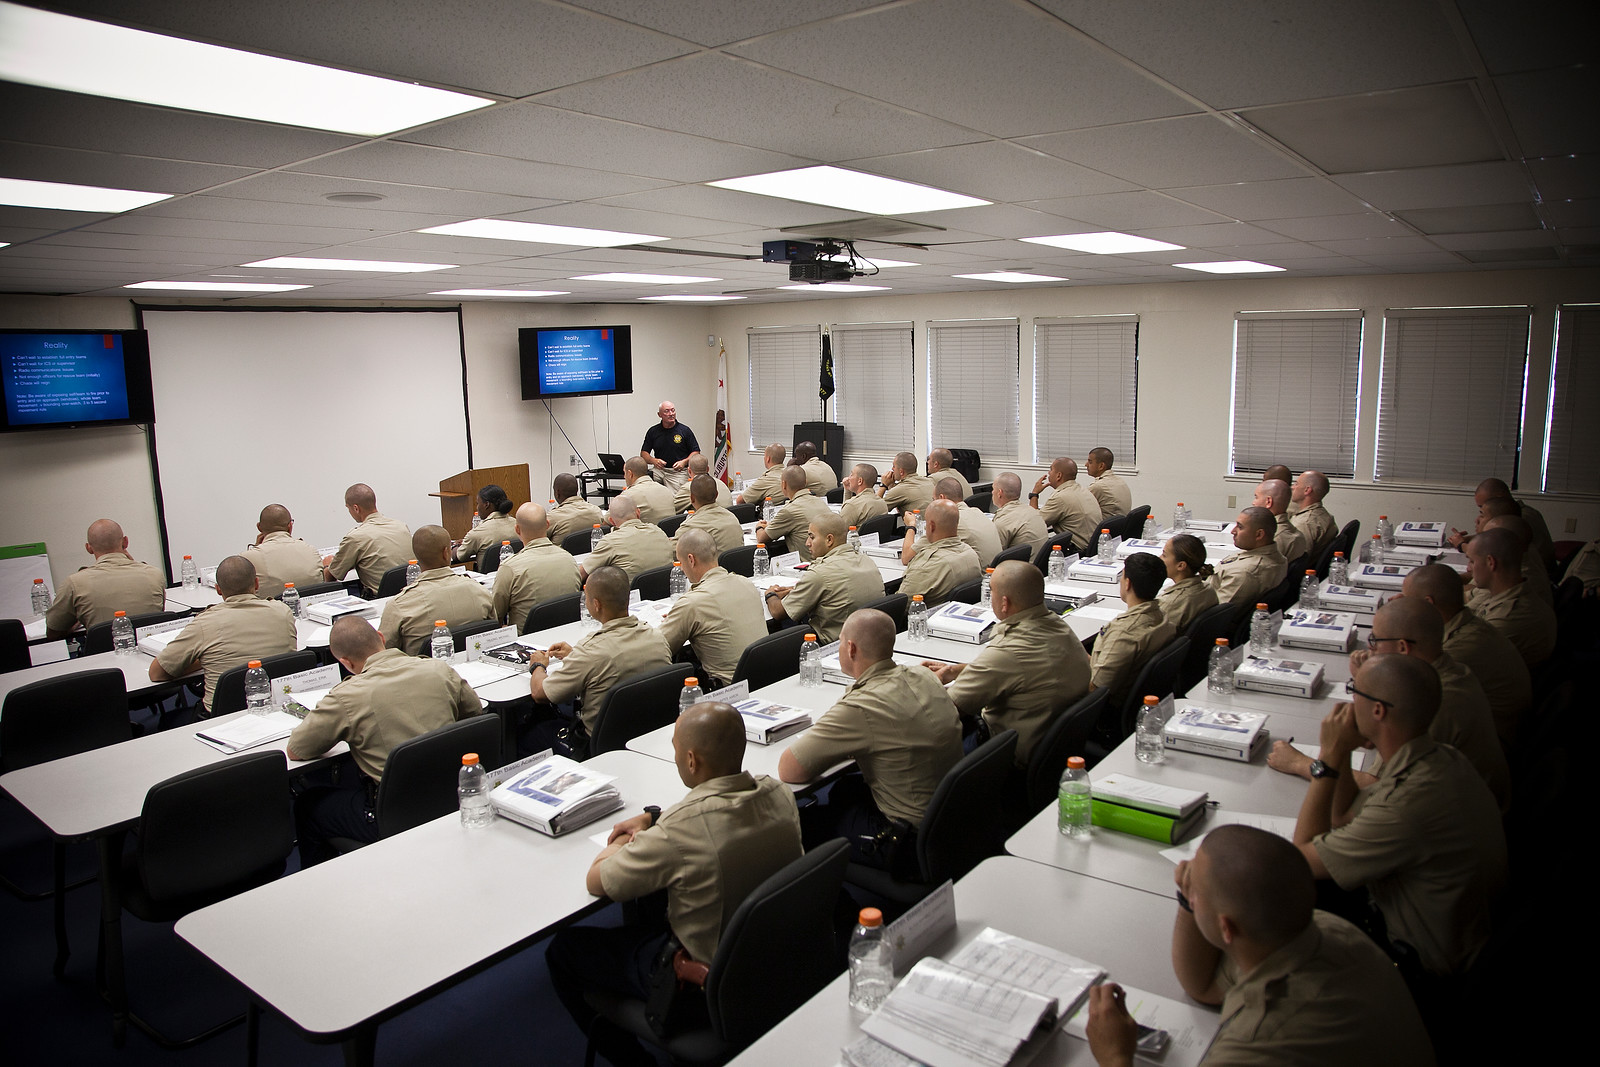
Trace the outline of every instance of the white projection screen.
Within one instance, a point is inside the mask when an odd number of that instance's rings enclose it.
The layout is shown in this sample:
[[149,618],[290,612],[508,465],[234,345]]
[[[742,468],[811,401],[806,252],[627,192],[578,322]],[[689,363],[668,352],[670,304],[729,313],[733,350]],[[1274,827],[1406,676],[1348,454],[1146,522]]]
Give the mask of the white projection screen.
[[156,451],[165,527],[174,578],[185,553],[205,568],[253,543],[260,509],[271,502],[285,504],[295,518],[294,534],[320,548],[333,546],[353,524],[343,506],[343,490],[354,482],[368,482],[377,493],[379,510],[413,527],[439,521],[438,481],[469,467],[459,314],[456,310],[324,310],[310,311],[167,309],[143,307],[142,320],[149,334],[156,414]]

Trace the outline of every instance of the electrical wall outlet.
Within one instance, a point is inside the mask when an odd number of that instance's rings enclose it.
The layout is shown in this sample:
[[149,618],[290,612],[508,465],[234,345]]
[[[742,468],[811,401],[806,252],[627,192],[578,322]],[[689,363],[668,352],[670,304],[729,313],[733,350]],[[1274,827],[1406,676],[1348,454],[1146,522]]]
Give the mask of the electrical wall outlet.
[[1229,510],[1234,510],[1237,506],[1237,495],[1229,495],[1227,499],[1227,506]]
[[1577,521],[1575,517],[1568,517],[1565,521],[1565,532],[1570,533],[1576,532],[1577,528]]
[[569,454],[569,466],[573,467],[577,467],[580,465],[581,461],[579,456],[575,454]]

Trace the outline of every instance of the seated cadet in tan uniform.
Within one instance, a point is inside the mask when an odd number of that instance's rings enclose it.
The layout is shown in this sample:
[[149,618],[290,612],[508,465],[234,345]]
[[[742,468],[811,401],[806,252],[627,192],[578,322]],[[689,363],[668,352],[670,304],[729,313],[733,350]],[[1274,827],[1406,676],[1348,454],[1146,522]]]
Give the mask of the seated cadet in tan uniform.
[[710,460],[702,453],[698,453],[688,460],[687,471],[688,477],[675,493],[673,505],[675,513],[685,513],[694,506],[690,487],[694,479],[701,476],[706,476],[711,479],[715,493],[714,502],[725,509],[733,505],[733,495],[726,484],[710,475]]
[[1038,508],[1029,506],[1022,498],[1022,485],[1020,477],[1012,472],[1003,472],[994,478],[992,494],[993,523],[1004,550],[1024,544],[1034,548],[1050,538],[1049,530]]
[[293,520],[287,508],[279,504],[272,504],[262,509],[257,525],[258,536],[254,545],[248,547],[243,555],[253,563],[259,583],[258,596],[269,598],[280,596],[286,583],[294,583],[299,589],[322,581],[322,562],[318,551],[307,542],[292,536]]
[[165,606],[165,585],[162,574],[148,564],[134,560],[127,552],[128,540],[118,523],[108,519],[98,519],[88,527],[85,550],[95,557],[95,563],[70,575],[61,584],[45,616],[47,635],[50,639],[62,639],[78,625],[88,628],[112,620],[116,611],[125,611],[129,617],[163,611]]
[[860,463],[855,465],[843,480],[842,485],[848,494],[839,513],[847,527],[854,526],[860,529],[868,520],[887,514],[889,508],[873,490],[878,478],[877,468],[870,463]]
[[411,558],[411,533],[405,524],[384,516],[377,511],[375,494],[369,485],[358,483],[345,490],[345,506],[359,525],[343,536],[335,553],[323,560],[323,581],[342,581],[351,568],[356,570],[362,585],[370,595],[376,593],[385,573],[394,567],[406,565]]
[[1215,571],[1207,561],[1204,543],[1191,534],[1175,534],[1164,544],[1161,558],[1173,586],[1160,593],[1157,600],[1164,618],[1179,633],[1185,632],[1198,616],[1218,604],[1217,593],[1208,580]]
[[916,456],[909,452],[896,453],[891,469],[883,474],[881,496],[887,509],[898,512],[904,523],[912,511],[924,511],[932,501],[934,489],[933,479],[917,474],[918,462]]
[[518,627],[519,634],[525,632],[529,611],[539,602],[579,592],[581,585],[576,559],[549,540],[547,515],[544,507],[528,502],[518,510],[514,526],[515,536],[525,544],[520,551],[502,562],[496,574],[492,594],[492,611],[495,618]]
[[[644,621],[628,613],[630,589],[628,575],[616,566],[601,566],[585,578],[584,593],[590,616],[601,625],[574,645],[557,641],[545,652],[530,652],[530,693],[534,699],[559,704],[581,701],[578,718],[586,732],[593,728],[606,694],[614,684],[642,670],[671,663],[671,657],[659,634]],[[552,659],[562,660],[558,670],[551,671],[548,667]]]
[[[1185,992],[1199,1003],[1221,1006],[1220,1026],[1203,1062],[1211,1067],[1288,1063],[1304,1067],[1427,1067],[1435,1062],[1429,1037],[1413,1000],[1392,962],[1360,928],[1331,913],[1315,910],[1316,886],[1303,856],[1286,840],[1254,827],[1227,825],[1207,833],[1194,860],[1179,863],[1175,875],[1178,892],[1171,951],[1174,971]],[[1091,988],[1087,1029],[1091,1052],[1100,1067],[1133,1064],[1137,1029],[1120,986],[1109,981]]]
[[770,586],[763,596],[774,620],[791,619],[804,622],[823,644],[837,640],[848,617],[864,605],[883,596],[885,586],[876,564],[847,541],[848,530],[841,516],[831,514],[817,517],[808,527],[807,542],[814,560],[794,586]]
[[765,545],[785,539],[789,551],[798,552],[802,561],[809,562],[811,558],[809,549],[805,546],[804,535],[812,519],[832,512],[823,498],[812,493],[807,484],[807,472],[801,467],[790,465],[783,473],[783,488],[788,500],[770,522],[763,520],[757,523],[755,533],[757,543]]
[[848,690],[811,728],[799,734],[779,758],[779,774],[784,783],[809,783],[840,761],[855,760],[860,772],[845,775],[833,784],[826,801],[807,805],[801,812],[802,833],[807,849],[836,837],[846,838],[856,861],[883,867],[889,858],[874,846],[876,837],[899,819],[917,828],[940,781],[962,756],[961,725],[955,705],[933,674],[921,666],[906,667],[892,662],[896,628],[888,615],[871,608],[854,613],[845,625],[839,644],[840,668],[854,680]]
[[471,576],[455,573],[449,566],[450,538],[442,526],[431,525],[420,528],[411,539],[412,558],[417,560],[421,569],[420,579],[394,596],[385,607],[378,627],[388,647],[397,648],[409,655],[423,654],[428,648],[439,619],[451,628],[494,617],[492,595]]
[[669,653],[674,654],[687,642],[701,666],[700,682],[703,692],[718,689],[731,682],[743,651],[753,642],[768,635],[761,594],[749,578],[731,573],[717,564],[719,555],[708,533],[693,529],[679,535],[676,546],[677,558],[691,588],[673,603],[659,631]]
[[[1497,499],[1487,503],[1482,511],[1484,517],[1481,529],[1505,529],[1514,534],[1523,550],[1521,570],[1525,592],[1548,605],[1554,610],[1554,588],[1548,571],[1538,553],[1532,549],[1532,529],[1521,515],[1521,506],[1515,500]],[[1475,590],[1467,593],[1469,607],[1482,592]]]
[[1592,540],[1579,549],[1568,565],[1564,578],[1575,578],[1580,582],[1585,597],[1595,596],[1600,589],[1600,540]]
[[[1086,458],[1085,469],[1092,479],[1087,488],[1090,493],[1101,506],[1101,520],[1127,514],[1132,510],[1131,488],[1121,477],[1112,472],[1115,457],[1111,450],[1102,446],[1092,449]],[[1130,531],[1130,536],[1136,536],[1140,531]]]
[[[605,849],[596,856],[585,879],[592,895],[625,902],[665,891],[665,916],[657,909],[641,909],[622,926],[567,926],[554,936],[545,955],[558,997],[609,1064],[653,1062],[635,1040],[612,1027],[593,1025],[596,1014],[585,992],[644,1000],[652,994],[653,965],[672,936],[694,961],[712,961],[727,923],[749,892],[801,855],[799,824],[793,794],[778,781],[741,770],[746,741],[740,715],[728,704],[703,702],[685,711],[674,726],[673,745],[680,778],[690,793],[665,811],[651,809],[615,824]],[[697,987],[686,987],[678,996],[701,996]]]
[[958,586],[982,576],[983,567],[974,551],[958,538],[959,516],[956,505],[946,500],[937,500],[923,513],[928,536],[915,544],[914,554],[906,569],[899,591],[910,597],[919,593],[930,607],[944,603]]
[[826,494],[839,487],[839,480],[831,465],[819,458],[816,445],[809,440],[796,443],[792,465],[798,466],[805,471],[807,487],[817,497],[824,498]]
[[1275,521],[1274,542],[1286,561],[1291,562],[1307,554],[1309,546],[1308,538],[1290,521],[1287,511],[1290,498],[1290,489],[1287,483],[1275,479],[1258,483],[1253,492],[1253,506],[1266,509],[1273,515]]
[[1223,559],[1217,566],[1210,582],[1220,602],[1255,604],[1280,584],[1286,576],[1288,562],[1275,545],[1276,518],[1264,507],[1249,507],[1238,513],[1232,537],[1234,544],[1239,551]]
[[[1070,534],[1074,544],[1080,551],[1085,550],[1099,527],[1100,505],[1076,480],[1078,471],[1075,460],[1069,457],[1059,457],[1053,461],[1047,475],[1038,479],[1029,495],[1029,504],[1039,510],[1047,526],[1056,534]],[[1054,490],[1049,499],[1041,503],[1041,494],[1047,484]]]
[[1473,611],[1509,639],[1530,669],[1546,661],[1554,651],[1556,642],[1556,622],[1553,610],[1530,591],[1522,574],[1523,547],[1515,533],[1503,528],[1489,528],[1475,536],[1465,546],[1472,582],[1478,591],[1468,602]]
[[744,533],[738,518],[717,499],[727,489],[721,482],[706,474],[699,474],[690,481],[689,486],[693,508],[678,528],[678,537],[689,530],[701,530],[710,535],[719,554],[744,545]]
[[[1320,750],[1293,837],[1317,878],[1330,878],[1346,893],[1365,887],[1384,920],[1391,952],[1414,953],[1422,969],[1436,975],[1460,973],[1470,966],[1490,937],[1491,907],[1506,879],[1507,853],[1499,809],[1490,790],[1466,756],[1449,746],[1439,744],[1426,734],[1440,704],[1439,675],[1428,664],[1409,656],[1383,655],[1365,662],[1353,677],[1352,703],[1340,703],[1321,723]],[[1351,752],[1371,743],[1383,759],[1383,770],[1374,784],[1360,791],[1348,766]]]
[[[1521,517],[1529,524],[1534,548],[1544,562],[1547,572],[1553,571],[1556,565],[1553,543],[1547,522],[1537,508],[1525,502],[1518,501]],[[1510,489],[1502,479],[1492,477],[1481,482],[1475,491],[1474,502],[1480,509],[1491,499],[1513,499]],[[1453,529],[1446,540],[1454,547],[1460,548],[1472,535]]]
[[280,602],[257,598],[257,576],[249,560],[237,554],[224,559],[217,567],[216,584],[223,601],[200,612],[152,661],[148,671],[151,681],[160,682],[183,676],[198,667],[205,671],[203,706],[210,710],[217,681],[225,671],[255,660],[295,651],[297,643],[295,620],[289,608]]
[[676,514],[673,502],[674,490],[651,478],[644,460],[638,457],[631,457],[624,465],[624,480],[627,486],[626,491],[637,507],[641,519],[648,523],[657,523]]
[[670,541],[658,525],[643,521],[630,492],[612,498],[607,517],[613,529],[604,536],[585,564],[580,566],[580,575],[585,577],[601,566],[612,565],[621,569],[630,581],[640,573],[655,567],[669,565],[672,561],[672,547]]
[[955,501],[960,504],[973,495],[971,484],[962,473],[953,466],[953,456],[949,449],[940,447],[931,450],[926,459],[926,469],[928,478],[934,482],[936,493],[938,482],[945,477],[953,478],[958,483],[960,495]]
[[[959,486],[954,478],[942,477],[936,483],[935,499],[949,502],[957,509],[958,519],[957,538],[972,548],[984,568],[990,567],[1001,550],[1000,539],[991,519],[983,512],[962,502]],[[902,565],[909,566],[917,545],[916,531],[908,529],[903,540],[901,556]]]
[[577,479],[572,474],[564,473],[556,476],[552,484],[553,502],[546,510],[549,526],[548,538],[560,547],[566,538],[577,532],[589,533],[595,525],[603,525],[605,521],[604,513],[596,506],[580,496]]
[[1126,558],[1120,580],[1121,597],[1129,606],[1127,611],[1105,624],[1095,641],[1092,659],[1091,686],[1109,689],[1109,708],[1122,708],[1139,671],[1148,660],[1178,636],[1176,629],[1164,619],[1161,608],[1156,598],[1166,577],[1165,565],[1160,558],[1141,551]]
[[307,788],[295,797],[295,809],[302,868],[335,857],[327,842],[334,837],[369,842],[379,839],[374,802],[389,754],[397,744],[482,712],[482,702],[455,669],[440,661],[408,655],[384,645],[383,637],[362,617],[346,616],[336,620],[330,632],[329,653],[351,674],[323,697],[288,738],[287,751],[289,760],[310,760],[322,755],[340,741],[346,741],[359,774],[341,774],[336,785]]
[[499,547],[503,542],[515,539],[515,520],[512,514],[514,503],[499,486],[490,484],[479,490],[476,505],[476,513],[481,522],[466,533],[453,550],[453,561],[459,563],[477,562],[484,550],[492,546]]
[[1308,470],[1301,473],[1292,486],[1290,503],[1288,510],[1295,526],[1307,540],[1310,554],[1315,558],[1324,551],[1340,531],[1337,521],[1327,510],[1323,502],[1329,490],[1329,480],[1320,471]]
[[772,443],[765,448],[763,460],[765,469],[762,474],[748,481],[736,499],[737,503],[747,503],[762,507],[768,497],[776,501],[782,498],[781,479],[787,455],[787,448],[782,443]]
[[1080,641],[1062,617],[1044,606],[1044,576],[1033,564],[1012,559],[996,567],[991,581],[991,607],[999,622],[992,638],[973,661],[966,663],[923,662],[947,688],[948,693],[963,717],[981,716],[993,735],[1010,728],[1018,732],[1016,766],[1025,767],[1036,743],[1046,734],[1057,713],[1087,693],[1090,688],[1090,661]]

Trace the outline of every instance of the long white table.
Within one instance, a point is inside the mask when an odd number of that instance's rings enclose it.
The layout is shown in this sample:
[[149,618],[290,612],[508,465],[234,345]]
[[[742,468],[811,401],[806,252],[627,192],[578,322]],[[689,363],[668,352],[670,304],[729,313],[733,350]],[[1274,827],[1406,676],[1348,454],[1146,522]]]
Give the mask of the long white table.
[[0,706],[10,692],[28,684],[60,678],[87,671],[101,669],[117,669],[122,670],[129,698],[137,698],[146,692],[170,686],[171,682],[151,682],[148,673],[152,657],[141,652],[136,651],[125,656],[110,652],[59,660],[11,672],[0,674]]

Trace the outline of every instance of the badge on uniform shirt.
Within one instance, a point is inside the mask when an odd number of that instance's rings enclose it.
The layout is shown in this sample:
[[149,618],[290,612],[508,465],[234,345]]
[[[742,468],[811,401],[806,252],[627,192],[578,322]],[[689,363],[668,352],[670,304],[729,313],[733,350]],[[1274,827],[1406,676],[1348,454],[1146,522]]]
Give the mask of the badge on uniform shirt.
[[673,444],[681,444],[683,440],[682,434],[676,434],[673,439]]

